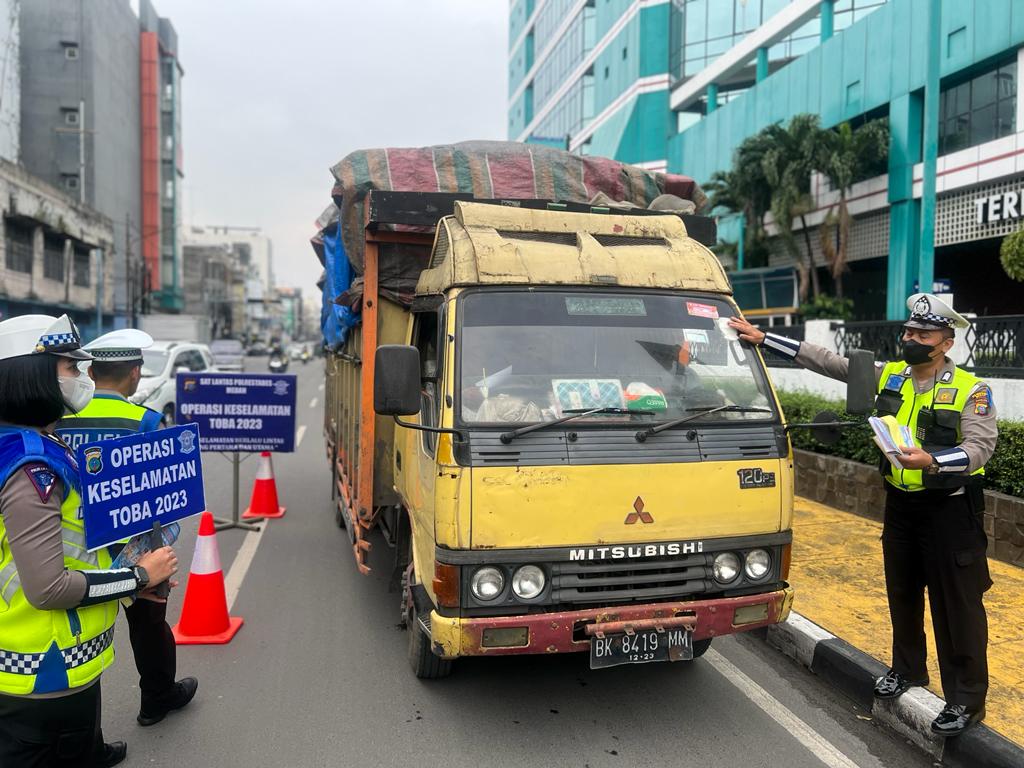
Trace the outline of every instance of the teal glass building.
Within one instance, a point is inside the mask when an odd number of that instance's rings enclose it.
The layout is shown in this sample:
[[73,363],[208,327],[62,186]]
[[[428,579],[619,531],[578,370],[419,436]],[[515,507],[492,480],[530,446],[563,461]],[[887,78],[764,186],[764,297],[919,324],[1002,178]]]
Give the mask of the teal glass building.
[[[891,133],[888,173],[855,185],[848,196],[854,218],[846,293],[855,295],[862,317],[904,317],[902,299],[918,285],[948,285],[959,308],[981,314],[1021,313],[1024,302],[997,262],[1000,238],[1020,227],[1024,214],[1024,111],[1017,98],[1024,43],[1024,2],[1005,0],[511,0],[510,9],[508,138],[554,144],[583,154],[600,154],[653,169],[685,173],[705,183],[715,171],[727,169],[740,142],[768,125],[807,111],[819,115],[825,127],[887,117]],[[816,230],[839,193],[814,179],[816,210],[808,217],[817,263],[824,265]],[[786,266],[780,252],[771,265]]]

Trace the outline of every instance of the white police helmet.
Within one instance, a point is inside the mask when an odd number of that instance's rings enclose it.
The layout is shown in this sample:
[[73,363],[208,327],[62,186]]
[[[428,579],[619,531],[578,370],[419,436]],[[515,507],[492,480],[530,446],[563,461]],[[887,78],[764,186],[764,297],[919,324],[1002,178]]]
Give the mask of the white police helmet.
[[0,322],[0,360],[42,353],[49,353],[77,360],[91,360],[93,356],[81,349],[81,337],[73,321],[66,314],[59,317],[32,314],[16,317]]
[[143,358],[142,350],[149,348],[154,342],[153,338],[146,332],[131,328],[125,328],[104,334],[83,347],[98,362],[141,362]]

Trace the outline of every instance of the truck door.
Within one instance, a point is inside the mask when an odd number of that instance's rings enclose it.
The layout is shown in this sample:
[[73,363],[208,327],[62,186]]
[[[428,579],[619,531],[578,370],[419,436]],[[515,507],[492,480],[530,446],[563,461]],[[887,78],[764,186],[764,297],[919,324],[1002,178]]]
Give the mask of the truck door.
[[[434,547],[434,495],[435,491],[437,434],[406,430],[406,439],[401,442],[402,448],[400,452],[401,474],[405,482],[404,495],[410,506],[409,511],[420,562],[429,562]],[[421,397],[420,423],[426,426],[439,426],[441,406],[442,346],[439,331],[439,311],[416,313],[413,319],[413,344],[420,351]]]

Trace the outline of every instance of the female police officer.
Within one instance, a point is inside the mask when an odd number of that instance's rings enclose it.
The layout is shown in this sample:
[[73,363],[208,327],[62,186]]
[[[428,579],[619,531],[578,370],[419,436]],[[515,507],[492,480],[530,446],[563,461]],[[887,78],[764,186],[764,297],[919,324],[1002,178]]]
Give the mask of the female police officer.
[[104,744],[100,727],[100,672],[113,662],[113,627],[118,600],[159,584],[177,571],[177,559],[169,547],[148,554],[132,569],[112,569],[108,551],[87,552],[79,507],[77,469],[72,454],[51,430],[66,409],[76,411],[90,402],[93,382],[78,370],[76,362],[91,357],[80,349],[79,333],[67,316],[28,315],[0,322],[0,765],[39,767],[55,765],[111,766],[121,762],[127,752],[125,743]]

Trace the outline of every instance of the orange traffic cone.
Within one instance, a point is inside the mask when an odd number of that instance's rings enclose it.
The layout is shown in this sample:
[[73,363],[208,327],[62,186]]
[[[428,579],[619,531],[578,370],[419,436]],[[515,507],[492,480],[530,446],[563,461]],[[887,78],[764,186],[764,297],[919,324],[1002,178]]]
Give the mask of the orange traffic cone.
[[287,508],[279,505],[270,452],[263,451],[261,455],[259,468],[257,472],[250,504],[242,515],[242,519],[267,518],[279,518],[284,516]]
[[231,640],[243,623],[243,618],[229,616],[227,607],[224,581],[215,534],[213,516],[209,511],[203,511],[201,518],[195,552],[187,584],[181,616],[172,630],[177,644],[225,644]]

